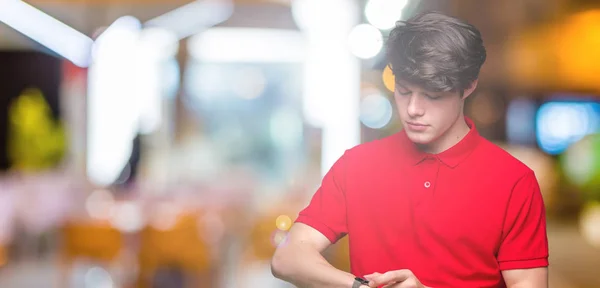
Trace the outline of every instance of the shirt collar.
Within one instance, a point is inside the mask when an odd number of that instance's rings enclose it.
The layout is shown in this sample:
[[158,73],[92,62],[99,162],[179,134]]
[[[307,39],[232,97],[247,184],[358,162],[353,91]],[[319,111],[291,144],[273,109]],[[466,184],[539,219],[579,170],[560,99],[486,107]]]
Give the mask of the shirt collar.
[[465,120],[470,129],[466,136],[456,144],[450,148],[440,153],[436,154],[427,153],[422,151],[409,139],[404,130],[400,131],[401,146],[402,146],[408,160],[411,165],[415,165],[419,164],[424,160],[428,158],[436,158],[446,165],[452,168],[457,166],[470,155],[477,145],[480,138],[479,134],[471,118],[465,117]]

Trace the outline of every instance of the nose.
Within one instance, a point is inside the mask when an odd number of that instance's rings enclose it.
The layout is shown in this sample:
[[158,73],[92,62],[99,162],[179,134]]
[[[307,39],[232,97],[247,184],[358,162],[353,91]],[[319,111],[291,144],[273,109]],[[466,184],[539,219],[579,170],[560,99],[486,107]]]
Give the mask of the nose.
[[410,117],[413,118],[419,117],[424,115],[424,111],[425,111],[422,106],[422,104],[418,96],[413,93],[414,94],[410,96],[409,101],[407,107],[407,112]]

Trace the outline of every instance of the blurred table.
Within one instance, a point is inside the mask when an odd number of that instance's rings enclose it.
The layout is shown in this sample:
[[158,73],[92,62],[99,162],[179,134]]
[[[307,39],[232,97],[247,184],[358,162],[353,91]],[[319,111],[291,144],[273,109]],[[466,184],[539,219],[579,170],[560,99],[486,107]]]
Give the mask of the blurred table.
[[577,222],[563,222],[548,220],[548,233],[550,253],[550,288],[577,288],[600,287],[600,250],[593,247],[583,240],[579,232]]
[[[548,221],[548,232],[550,248],[550,288],[587,288],[600,287],[600,249],[593,248],[583,240],[578,231],[577,222],[566,222]],[[48,259],[31,263],[10,263],[0,271],[0,287],[14,288],[21,287],[56,287],[58,271],[57,260]]]

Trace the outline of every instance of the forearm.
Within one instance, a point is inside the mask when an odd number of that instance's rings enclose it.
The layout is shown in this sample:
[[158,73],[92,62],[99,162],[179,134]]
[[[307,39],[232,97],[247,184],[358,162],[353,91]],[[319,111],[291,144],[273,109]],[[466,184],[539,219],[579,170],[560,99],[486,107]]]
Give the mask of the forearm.
[[274,276],[301,288],[351,288],[354,281],[354,275],[337,269],[327,262],[325,258],[317,251],[313,249],[300,247],[297,245],[290,244],[290,246],[280,248],[275,254],[272,264],[272,269]]

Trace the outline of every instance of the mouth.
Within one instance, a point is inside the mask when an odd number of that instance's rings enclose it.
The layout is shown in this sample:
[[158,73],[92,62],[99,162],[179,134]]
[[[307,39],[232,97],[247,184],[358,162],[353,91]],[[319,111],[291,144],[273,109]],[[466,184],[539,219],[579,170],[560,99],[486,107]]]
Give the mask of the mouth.
[[422,123],[410,122],[407,121],[405,126],[408,130],[413,132],[420,133],[424,132],[428,129],[429,125],[423,124]]
[[411,122],[407,122],[405,123],[411,126],[418,127],[425,127],[429,125],[419,123]]

